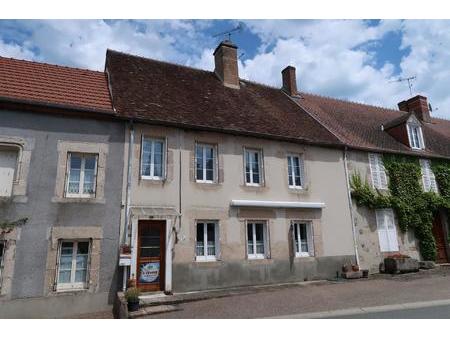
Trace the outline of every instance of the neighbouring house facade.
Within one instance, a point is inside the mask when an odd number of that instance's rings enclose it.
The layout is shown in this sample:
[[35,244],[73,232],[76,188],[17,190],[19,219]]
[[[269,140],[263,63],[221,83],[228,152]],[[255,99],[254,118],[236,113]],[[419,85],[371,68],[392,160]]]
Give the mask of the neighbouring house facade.
[[[124,239],[132,246],[132,258],[128,273],[142,290],[183,291],[330,278],[334,278],[344,263],[356,262],[342,144],[329,132],[301,109],[286,93],[294,84],[294,68],[283,70],[284,90],[240,80],[237,73],[237,53],[234,45],[224,41],[215,51],[216,71],[208,72],[111,51],[107,53],[106,65],[114,106],[118,114],[130,118],[125,149],[129,152],[130,187],[129,216]],[[161,86],[168,89],[166,93],[160,91]]]
[[0,222],[5,226],[0,229],[1,268],[0,317],[62,317],[84,312],[90,312],[108,309],[114,298],[117,286],[119,231],[123,166],[124,123],[109,119],[113,113],[106,80],[104,73],[10,59],[0,58]]
[[[440,193],[431,166],[433,159],[450,158],[450,121],[431,117],[426,97],[419,95],[398,104],[399,110],[372,106],[304,93],[300,93],[300,98],[296,100],[302,107],[314,116],[347,146],[346,155],[349,179],[353,175],[358,175],[374,189],[384,194],[389,194],[389,178],[383,163],[383,154],[393,154],[406,155],[418,158],[422,175],[420,184],[424,191]],[[418,240],[411,228],[405,232],[401,231],[396,214],[393,209],[381,209],[373,210],[363,206],[358,206],[353,198],[352,203],[352,221],[355,229],[356,239],[358,245],[357,252],[360,267],[374,273],[378,272],[380,264],[386,256],[397,253],[404,254],[421,260]],[[433,234],[437,248],[437,263],[447,263],[450,259],[448,215],[442,210],[437,214],[433,223]]]

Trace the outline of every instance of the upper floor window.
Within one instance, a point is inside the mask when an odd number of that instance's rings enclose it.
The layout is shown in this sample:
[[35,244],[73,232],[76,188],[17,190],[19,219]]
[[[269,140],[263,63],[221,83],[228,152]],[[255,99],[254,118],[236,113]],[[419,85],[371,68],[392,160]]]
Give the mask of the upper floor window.
[[247,222],[247,254],[249,259],[262,259],[267,257],[268,247],[267,242],[268,244],[267,237],[267,230],[266,223],[262,221],[253,221],[251,222]]
[[257,186],[261,185],[262,177],[261,173],[262,171],[262,165],[261,152],[258,150],[249,149],[245,149],[245,181],[247,185]]
[[58,290],[71,289],[81,289],[86,288],[88,276],[88,267],[90,247],[90,241],[67,241],[63,240],[60,244],[58,263],[57,288]]
[[430,160],[420,159],[420,162],[422,177],[423,188],[425,192],[438,192],[437,184],[436,181],[435,176],[431,168]]
[[213,145],[201,144],[196,144],[195,158],[196,164],[196,178],[197,182],[201,182],[210,183],[214,182],[215,176],[215,157],[216,159],[215,149]]
[[18,155],[19,151],[15,147],[5,146],[0,146],[0,197],[11,197],[13,189],[13,185],[15,178],[17,167],[18,159]]
[[197,222],[196,249],[196,261],[212,261],[216,260],[217,255],[218,239],[218,226],[216,222]]
[[383,164],[382,156],[380,154],[370,153],[369,154],[369,162],[372,180],[372,184],[375,189],[387,189],[387,177],[384,165]]
[[314,256],[313,241],[312,224],[308,222],[292,222],[294,239],[296,257]]
[[304,172],[303,159],[298,155],[290,155],[287,157],[288,163],[288,181],[289,187],[294,188],[303,188],[304,184]]
[[410,122],[407,124],[407,128],[409,141],[411,148],[416,149],[425,149],[423,135],[421,126],[419,124]]
[[158,180],[163,179],[164,175],[164,141],[160,139],[155,139],[144,137],[142,139],[141,170],[141,174],[142,178],[149,179],[154,179]]
[[66,197],[80,197],[84,198],[95,197],[97,169],[97,155],[93,154],[77,153],[68,153],[67,179],[66,192]]

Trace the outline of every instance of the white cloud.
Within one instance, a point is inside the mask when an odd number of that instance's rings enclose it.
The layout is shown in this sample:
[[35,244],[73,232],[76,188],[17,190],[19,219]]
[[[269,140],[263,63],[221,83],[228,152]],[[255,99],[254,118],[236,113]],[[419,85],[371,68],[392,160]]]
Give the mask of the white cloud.
[[[450,81],[450,21],[425,20],[415,21],[383,20],[377,23],[361,20],[251,20],[245,22],[250,31],[259,37],[261,43],[254,56],[240,61],[240,75],[248,79],[276,86],[281,86],[281,70],[289,64],[296,66],[300,90],[395,108],[398,102],[410,96],[407,83],[390,83],[394,78],[416,75],[418,80],[414,83],[415,91],[429,97],[432,106],[440,108],[433,115],[450,118],[450,94],[446,86]],[[3,27],[0,21],[0,55],[24,59],[29,59],[99,70],[103,70],[107,48],[210,70],[214,69],[213,52],[216,41],[205,31],[215,23],[210,20],[194,21],[164,20],[118,21],[88,20],[66,21],[62,20],[46,21],[22,20]],[[386,61],[380,65],[380,55],[376,52],[389,32],[401,33],[401,48],[406,54],[398,66]],[[12,39],[15,35],[20,37],[20,42]]]

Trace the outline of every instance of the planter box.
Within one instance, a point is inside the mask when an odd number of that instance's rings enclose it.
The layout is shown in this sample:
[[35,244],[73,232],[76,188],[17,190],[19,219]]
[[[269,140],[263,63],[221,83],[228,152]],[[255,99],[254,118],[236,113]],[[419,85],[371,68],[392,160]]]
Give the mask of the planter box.
[[417,259],[409,258],[393,258],[389,257],[384,259],[384,269],[385,273],[393,274],[400,273],[416,272],[419,271],[419,263]]

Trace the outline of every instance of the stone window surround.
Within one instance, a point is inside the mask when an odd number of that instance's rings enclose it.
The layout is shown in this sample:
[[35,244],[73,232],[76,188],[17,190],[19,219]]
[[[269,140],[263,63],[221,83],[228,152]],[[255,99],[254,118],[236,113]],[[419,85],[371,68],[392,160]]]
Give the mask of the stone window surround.
[[0,241],[4,241],[5,245],[3,261],[3,270],[1,275],[0,284],[0,300],[4,298],[9,300],[12,286],[12,281],[14,272],[15,260],[16,245],[16,241],[20,239],[21,228],[15,228],[9,231],[4,231],[0,233]]
[[[88,292],[93,293],[98,291],[99,285],[100,261],[101,245],[101,241],[103,238],[103,231],[101,226],[89,226],[71,227],[58,226],[50,228],[50,231],[45,278],[44,295],[48,296],[71,292]],[[58,274],[57,267],[60,240],[90,240],[90,262],[89,266],[87,287],[86,289],[62,290],[56,290],[57,272]]]
[[19,152],[18,155],[18,161],[15,175],[13,183],[12,197],[15,202],[26,202],[27,200],[26,196],[27,188],[27,180],[29,172],[32,151],[34,148],[34,140],[30,139],[12,136],[8,136],[0,135],[0,146],[15,148],[17,148]]
[[[59,140],[57,146],[58,155],[57,166],[57,172],[55,188],[55,195],[52,199],[52,202],[61,203],[79,202],[96,203],[105,203],[104,189],[106,174],[106,158],[109,151],[109,147],[107,143],[82,142],[72,141],[63,141]],[[81,153],[89,153],[98,155],[97,165],[96,188],[95,197],[87,198],[70,198],[65,196],[65,192],[67,175],[68,155],[70,152]]]

